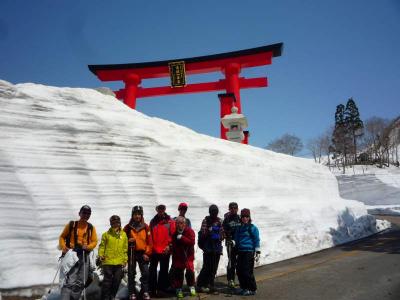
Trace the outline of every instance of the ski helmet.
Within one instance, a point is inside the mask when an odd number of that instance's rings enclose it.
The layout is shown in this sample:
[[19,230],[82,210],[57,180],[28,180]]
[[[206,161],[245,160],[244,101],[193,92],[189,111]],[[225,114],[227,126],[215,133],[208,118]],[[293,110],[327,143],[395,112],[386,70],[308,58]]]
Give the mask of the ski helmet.
[[121,221],[119,216],[117,215],[112,215],[109,220],[111,225],[112,223],[117,222],[120,224],[121,224]]
[[132,215],[136,213],[138,213],[142,215],[143,215],[143,207],[141,206],[134,206],[132,209]]
[[79,213],[85,212],[91,214],[91,210],[90,206],[86,205],[85,205],[81,207]]

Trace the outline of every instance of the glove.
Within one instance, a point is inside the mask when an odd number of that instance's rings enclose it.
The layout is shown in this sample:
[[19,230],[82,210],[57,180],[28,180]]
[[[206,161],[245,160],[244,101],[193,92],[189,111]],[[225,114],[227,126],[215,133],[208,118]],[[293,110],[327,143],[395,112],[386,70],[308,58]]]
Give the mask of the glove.
[[182,234],[178,234],[177,237],[178,241],[179,240],[182,238]]
[[122,270],[123,274],[127,274],[128,272],[128,266],[129,265],[125,264],[122,266]]
[[261,254],[260,250],[257,250],[255,254],[255,262],[258,262],[260,258],[260,254]]
[[226,241],[226,246],[231,246],[233,249],[235,246],[235,241],[233,240],[230,240]]

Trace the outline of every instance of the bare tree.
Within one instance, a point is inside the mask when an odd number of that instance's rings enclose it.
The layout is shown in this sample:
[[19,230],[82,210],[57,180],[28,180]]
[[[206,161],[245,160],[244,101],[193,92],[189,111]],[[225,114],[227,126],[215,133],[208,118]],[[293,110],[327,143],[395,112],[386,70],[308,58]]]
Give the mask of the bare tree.
[[[307,140],[306,145],[305,145],[307,150],[309,150],[313,157],[315,162],[319,162],[320,162],[321,152],[320,146],[318,142],[318,138],[314,138]],[[318,161],[317,160],[318,157]]]
[[364,146],[366,150],[372,158],[374,162],[375,161],[382,163],[384,150],[383,152],[381,147],[385,148],[385,146],[388,142],[386,136],[385,130],[388,124],[388,120],[375,116],[370,118],[365,121],[365,127]]
[[326,131],[315,138],[312,138],[308,140],[305,147],[308,149],[310,153],[313,157],[315,162],[320,163],[321,163],[322,156],[327,156],[328,164],[329,166],[330,164],[330,153],[332,149],[331,144],[331,140],[332,134],[334,129],[332,127],[326,130]]
[[328,159],[329,161],[329,156],[331,145],[332,147],[332,143],[331,139],[334,129],[333,127],[329,127],[320,137],[321,149],[321,154],[324,155],[328,155]]
[[303,144],[301,141],[301,139],[294,135],[290,134],[284,134],[283,136],[274,140],[267,145],[266,148],[267,149],[277,152],[291,155],[293,156],[298,153],[303,149]]

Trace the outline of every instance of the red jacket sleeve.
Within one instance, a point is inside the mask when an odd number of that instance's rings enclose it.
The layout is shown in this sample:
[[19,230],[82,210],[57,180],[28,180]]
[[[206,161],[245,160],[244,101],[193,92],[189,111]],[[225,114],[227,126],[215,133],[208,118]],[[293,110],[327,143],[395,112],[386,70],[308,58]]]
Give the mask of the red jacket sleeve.
[[183,232],[184,233],[181,238],[181,242],[185,245],[190,246],[194,246],[195,244],[195,234],[193,230],[189,228]]

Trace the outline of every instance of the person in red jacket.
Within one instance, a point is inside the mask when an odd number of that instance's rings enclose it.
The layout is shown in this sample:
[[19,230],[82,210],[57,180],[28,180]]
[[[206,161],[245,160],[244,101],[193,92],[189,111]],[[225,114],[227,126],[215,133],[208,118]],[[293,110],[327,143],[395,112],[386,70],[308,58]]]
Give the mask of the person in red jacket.
[[[167,213],[166,215],[166,205],[161,204],[156,207],[157,213],[151,221],[150,223],[150,227],[153,243],[153,252],[150,261],[149,274],[150,272],[149,285],[150,293],[154,295],[167,293],[169,285],[168,271],[172,245],[172,237],[175,232],[175,223]],[[160,262],[160,269],[157,277],[157,267]]]
[[186,225],[186,219],[182,216],[178,216],[175,221],[176,223],[176,231],[173,236],[172,243],[172,287],[176,289],[176,294],[178,298],[183,298],[183,294],[182,290],[183,282],[184,272],[186,269],[186,282],[190,290],[191,296],[196,296],[195,284],[194,263],[194,256],[195,234],[193,230]]

